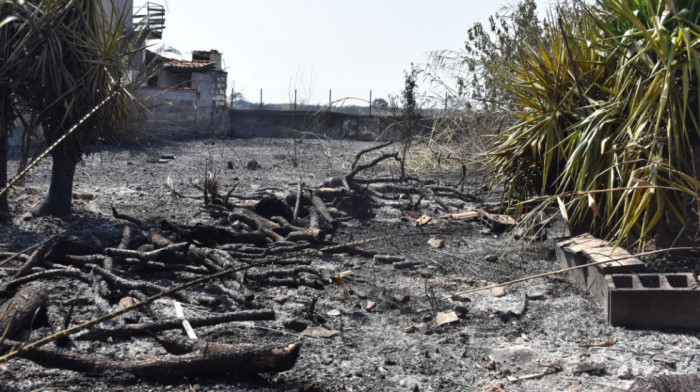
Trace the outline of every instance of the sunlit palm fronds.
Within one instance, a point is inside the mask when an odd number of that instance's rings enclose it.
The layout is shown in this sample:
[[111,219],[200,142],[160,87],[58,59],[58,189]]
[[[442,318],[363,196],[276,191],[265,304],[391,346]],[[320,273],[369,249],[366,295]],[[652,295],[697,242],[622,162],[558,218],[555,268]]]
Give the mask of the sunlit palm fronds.
[[502,85],[516,97],[518,123],[503,134],[489,156],[493,185],[505,184],[509,200],[523,200],[535,195],[593,191],[594,202],[600,207],[601,218],[594,217],[587,197],[574,198],[568,205],[574,224],[585,230],[591,226],[619,241],[630,236],[644,240],[660,223],[672,230],[677,239],[686,228],[687,208],[694,201],[700,187],[694,173],[693,147],[700,139],[698,85],[700,46],[700,27],[696,24],[699,6],[690,1],[628,0],[605,0],[569,20],[550,24],[546,37],[535,45],[521,47],[518,61],[512,65],[509,79]]

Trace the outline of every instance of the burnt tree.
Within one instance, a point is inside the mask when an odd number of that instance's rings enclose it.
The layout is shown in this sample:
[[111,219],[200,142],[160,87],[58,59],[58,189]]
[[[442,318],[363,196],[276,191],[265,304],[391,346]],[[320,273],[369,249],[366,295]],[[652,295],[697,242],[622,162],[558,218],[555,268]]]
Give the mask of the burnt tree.
[[[101,2],[82,0],[66,2],[51,2],[32,0],[24,3],[27,15],[21,14],[29,22],[19,24],[9,43],[21,45],[21,50],[14,50],[13,54],[18,53],[11,77],[15,86],[12,92],[26,107],[39,113],[38,122],[42,125],[46,142],[50,145],[62,139],[67,133],[73,132],[51,151],[53,162],[49,194],[45,201],[35,212],[40,215],[51,215],[62,216],[70,214],[73,179],[76,166],[86,152],[108,134],[111,125],[123,121],[129,109],[127,100],[120,95],[108,100],[115,91],[120,91],[119,85],[130,68],[131,61],[142,48],[146,32],[129,32],[129,40],[124,28],[129,10],[125,8],[120,14],[113,9],[108,13]],[[100,108],[82,123],[83,118],[96,108]]]
[[[0,189],[4,188],[7,182],[7,169],[8,147],[8,138],[9,126],[11,123],[11,117],[10,106],[8,103],[6,98],[0,96]],[[7,193],[0,195],[0,222],[9,215],[9,207]]]

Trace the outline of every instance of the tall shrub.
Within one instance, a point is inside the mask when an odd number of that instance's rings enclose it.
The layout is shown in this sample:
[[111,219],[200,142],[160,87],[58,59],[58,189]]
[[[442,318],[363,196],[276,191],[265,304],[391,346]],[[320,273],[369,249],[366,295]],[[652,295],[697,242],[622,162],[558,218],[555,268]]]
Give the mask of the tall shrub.
[[700,69],[700,28],[698,24],[698,2],[685,0],[603,0],[564,20],[551,21],[543,35],[532,44],[519,47],[517,61],[512,63],[500,87],[512,96],[517,123],[499,136],[488,158],[494,186],[504,185],[510,201],[524,200],[533,196],[569,193],[572,198],[564,200],[575,230],[595,230],[619,241],[628,238],[638,239],[641,246],[653,234],[672,234],[661,239],[668,244],[683,236],[688,237],[689,209],[695,207],[700,184],[696,178],[693,151],[700,147],[698,73]]

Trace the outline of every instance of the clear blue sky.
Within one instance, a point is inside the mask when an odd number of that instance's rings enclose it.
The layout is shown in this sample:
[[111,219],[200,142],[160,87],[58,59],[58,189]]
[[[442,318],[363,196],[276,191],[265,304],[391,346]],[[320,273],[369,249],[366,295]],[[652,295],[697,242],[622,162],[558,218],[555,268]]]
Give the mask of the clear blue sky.
[[[190,59],[192,50],[216,49],[222,52],[228,76],[228,90],[233,87],[251,101],[259,100],[259,89],[263,88],[265,102],[291,102],[294,89],[298,89],[299,99],[312,103],[328,102],[328,89],[333,89],[333,99],[344,97],[368,98],[369,90],[373,90],[373,98],[387,98],[388,94],[397,95],[403,89],[404,70],[409,70],[411,63],[424,64],[430,51],[461,48],[465,40],[467,28],[477,21],[486,22],[489,15],[513,1],[435,0],[214,0],[150,0],[166,6],[166,27],[161,41],[154,43],[173,47],[182,53],[182,58]],[[541,12],[549,0],[537,0]],[[144,0],[134,0],[136,7]]]

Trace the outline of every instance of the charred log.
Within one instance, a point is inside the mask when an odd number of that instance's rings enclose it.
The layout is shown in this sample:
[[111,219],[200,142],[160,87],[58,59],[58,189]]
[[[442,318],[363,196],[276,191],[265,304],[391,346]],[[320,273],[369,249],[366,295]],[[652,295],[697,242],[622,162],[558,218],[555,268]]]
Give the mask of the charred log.
[[[296,343],[281,347],[260,347],[253,345],[231,345],[208,342],[201,342],[188,354],[177,356],[164,356],[145,360],[127,361],[114,361],[53,348],[43,347],[21,353],[19,356],[48,368],[57,368],[96,374],[113,371],[130,373],[145,379],[151,379],[222,376],[227,374],[243,376],[251,374],[287,371],[295,365],[302,343]],[[2,343],[2,348],[7,351],[20,343],[8,340]]]

